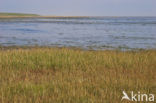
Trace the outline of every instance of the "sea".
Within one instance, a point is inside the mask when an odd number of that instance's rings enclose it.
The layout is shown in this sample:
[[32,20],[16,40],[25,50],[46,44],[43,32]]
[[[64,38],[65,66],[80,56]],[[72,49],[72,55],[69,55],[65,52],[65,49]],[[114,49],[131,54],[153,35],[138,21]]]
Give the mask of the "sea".
[[0,19],[0,46],[37,46],[60,47],[73,47],[85,49],[101,50],[114,49],[130,50],[137,49],[156,49],[156,17],[49,17],[43,18],[45,17],[41,18],[10,18]]

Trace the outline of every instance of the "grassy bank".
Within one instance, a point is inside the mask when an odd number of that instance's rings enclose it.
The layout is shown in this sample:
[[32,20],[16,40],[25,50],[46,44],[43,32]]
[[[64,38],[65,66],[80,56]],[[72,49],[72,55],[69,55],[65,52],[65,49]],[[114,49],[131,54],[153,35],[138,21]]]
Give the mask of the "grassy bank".
[[[143,93],[156,93],[156,52],[155,50],[137,51],[138,52],[130,51],[125,52],[117,51],[84,51],[82,50],[62,48],[63,49],[53,48],[29,48],[24,49],[1,49],[0,52],[0,102],[3,103],[121,103],[122,91],[124,90],[128,92],[133,91],[137,93],[139,91]],[[123,101],[123,103],[128,103],[128,101]]]
[[10,13],[0,12],[0,19],[5,19],[9,18],[7,19],[16,18],[89,18],[89,16],[53,16],[55,15],[51,16],[50,15],[48,16],[44,16],[36,14],[32,14],[20,13]]
[[33,17],[40,16],[36,14],[32,14],[18,13],[6,13],[0,12],[0,18],[8,18],[21,17]]

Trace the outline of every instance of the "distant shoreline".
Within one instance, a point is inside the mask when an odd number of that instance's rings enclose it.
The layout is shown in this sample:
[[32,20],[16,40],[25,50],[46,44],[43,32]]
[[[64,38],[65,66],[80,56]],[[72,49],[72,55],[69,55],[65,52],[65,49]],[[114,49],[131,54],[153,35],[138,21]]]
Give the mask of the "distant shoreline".
[[0,18],[89,18],[91,16],[0,16]]
[[125,17],[156,17],[156,16],[59,16],[53,15],[49,16],[51,15],[47,16],[49,15],[46,16],[35,14],[19,13],[6,13],[0,12],[0,19],[4,19],[7,18],[5,19],[9,18],[7,19],[14,18],[91,18],[96,17],[94,18],[99,17],[104,17],[109,18],[107,17],[115,18],[119,18],[122,17],[120,18]]

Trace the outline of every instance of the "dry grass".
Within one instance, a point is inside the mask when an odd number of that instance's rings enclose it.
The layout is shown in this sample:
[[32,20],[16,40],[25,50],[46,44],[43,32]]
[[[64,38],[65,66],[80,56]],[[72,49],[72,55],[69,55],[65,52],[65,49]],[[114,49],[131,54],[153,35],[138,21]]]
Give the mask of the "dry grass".
[[[128,92],[131,91],[140,91],[144,93],[156,93],[156,50],[148,50],[140,51],[136,52],[132,51],[123,52],[119,51],[87,51],[70,49],[64,48],[60,49],[54,48],[31,48],[29,49],[18,49],[4,50],[0,50],[0,103],[120,103],[121,101],[122,91],[124,90]],[[123,103],[128,103],[128,101],[123,101]]]

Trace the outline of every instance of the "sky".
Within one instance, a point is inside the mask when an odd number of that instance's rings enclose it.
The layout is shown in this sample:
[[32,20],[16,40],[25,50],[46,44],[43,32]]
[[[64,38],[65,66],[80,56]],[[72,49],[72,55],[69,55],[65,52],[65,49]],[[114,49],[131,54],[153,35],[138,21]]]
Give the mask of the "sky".
[[156,16],[156,0],[0,0],[0,12],[8,12],[27,13],[32,13],[44,15],[66,16]]

